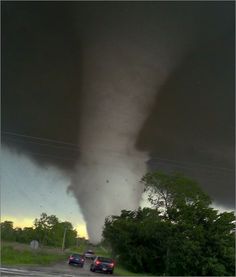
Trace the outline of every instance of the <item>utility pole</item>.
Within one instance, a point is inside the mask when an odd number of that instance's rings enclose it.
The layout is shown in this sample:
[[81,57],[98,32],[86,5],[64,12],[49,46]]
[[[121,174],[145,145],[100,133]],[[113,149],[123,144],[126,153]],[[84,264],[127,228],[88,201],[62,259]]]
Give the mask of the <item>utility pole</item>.
[[67,229],[65,226],[63,237],[62,246],[62,253],[64,251],[65,245],[65,241]]
[[78,249],[79,245],[79,237],[77,237],[76,240],[76,246]]

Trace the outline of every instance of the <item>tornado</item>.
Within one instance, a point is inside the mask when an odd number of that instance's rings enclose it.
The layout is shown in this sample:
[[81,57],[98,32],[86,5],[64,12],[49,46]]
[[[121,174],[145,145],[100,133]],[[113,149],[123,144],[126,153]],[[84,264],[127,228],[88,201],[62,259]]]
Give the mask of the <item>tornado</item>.
[[[186,45],[186,38],[193,37],[190,30],[184,33],[179,31],[180,26],[189,26],[178,18],[179,26],[171,16],[168,21],[163,22],[161,11],[157,9],[155,13],[148,9],[150,22],[145,22],[146,18],[140,9],[134,9],[128,16],[124,15],[118,31],[115,24],[119,20],[119,9],[113,12],[108,19],[105,11],[98,5],[98,14],[105,15],[105,19],[100,18],[102,22],[95,21],[82,39],[83,63],[83,76],[82,93],[83,105],[81,109],[79,138],[80,156],[70,187],[74,194],[82,211],[87,224],[87,230],[91,242],[96,243],[100,241],[105,217],[111,215],[118,215],[123,208],[132,210],[138,208],[143,192],[143,188],[140,181],[146,170],[146,162],[148,158],[148,153],[136,149],[135,142],[139,132],[152,107],[153,100],[169,75],[194,46],[194,41]],[[121,10],[130,7],[124,6]]]
[[[100,240],[105,217],[112,214],[117,214],[123,209],[137,209],[143,189],[139,182],[146,169],[145,162],[147,159],[147,153],[136,151],[134,143],[138,132],[144,120],[157,88],[157,74],[161,80],[167,74],[163,71],[159,70],[159,74],[148,67],[142,68],[152,61],[147,59],[136,61],[138,55],[130,54],[124,56],[120,53],[115,54],[117,49],[105,49],[102,44],[99,49],[94,50],[87,54],[86,62],[93,58],[93,53],[100,52],[102,56],[96,57],[93,61],[93,72],[91,72],[91,64],[88,68],[89,74],[85,78],[83,90],[85,91],[84,98],[79,145],[81,154],[71,188],[74,192],[80,206],[82,208],[87,225],[88,233],[91,241],[95,243]],[[90,80],[91,74],[93,75],[92,82]]]

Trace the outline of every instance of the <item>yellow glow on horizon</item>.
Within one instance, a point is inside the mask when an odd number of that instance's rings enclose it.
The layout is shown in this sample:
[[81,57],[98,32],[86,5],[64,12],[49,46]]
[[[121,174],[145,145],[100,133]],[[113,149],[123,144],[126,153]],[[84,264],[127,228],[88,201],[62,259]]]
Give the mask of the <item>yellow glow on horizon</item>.
[[[34,221],[36,219],[30,218],[18,218],[11,216],[2,216],[1,218],[1,222],[8,221],[12,221],[13,223],[13,228],[19,227],[20,228],[29,227],[33,227]],[[83,224],[77,224],[75,228],[79,237],[84,237],[87,239],[88,239],[87,228],[86,230],[86,225],[82,223]]]
[[14,228],[18,227],[20,228],[29,227],[33,227],[34,219],[32,218],[18,218],[10,216],[5,216],[1,217],[1,222],[7,221],[11,221],[13,222],[13,226]]
[[88,236],[86,226],[85,224],[79,224],[76,226],[76,230],[79,237],[86,237],[84,238],[88,239]]

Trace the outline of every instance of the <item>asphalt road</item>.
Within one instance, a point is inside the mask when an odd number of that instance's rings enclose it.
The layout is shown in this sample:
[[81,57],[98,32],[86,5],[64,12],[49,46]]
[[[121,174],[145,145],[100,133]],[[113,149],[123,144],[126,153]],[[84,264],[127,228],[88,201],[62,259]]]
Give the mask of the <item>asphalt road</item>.
[[55,276],[69,277],[76,276],[108,276],[107,274],[97,273],[99,272],[94,273],[90,271],[90,262],[86,261],[83,268],[82,268],[75,266],[68,265],[67,261],[65,261],[53,265],[49,267],[50,266],[20,266],[8,267],[3,266],[0,268],[1,276]]

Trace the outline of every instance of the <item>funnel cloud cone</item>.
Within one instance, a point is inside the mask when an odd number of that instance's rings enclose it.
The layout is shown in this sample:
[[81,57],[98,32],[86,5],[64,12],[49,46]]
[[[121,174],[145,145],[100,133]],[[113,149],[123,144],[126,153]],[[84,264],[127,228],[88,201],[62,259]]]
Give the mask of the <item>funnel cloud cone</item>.
[[71,188],[74,192],[79,204],[83,211],[84,217],[87,223],[87,229],[91,242],[96,243],[101,240],[101,234],[104,223],[105,216],[112,215],[110,214],[118,215],[122,209],[136,209],[140,200],[143,188],[139,185],[139,181],[145,171],[143,163],[139,163],[128,156],[124,156],[116,158],[109,156],[108,157],[93,155],[93,160],[88,157],[82,157],[81,161],[77,166],[77,172],[72,183]]

